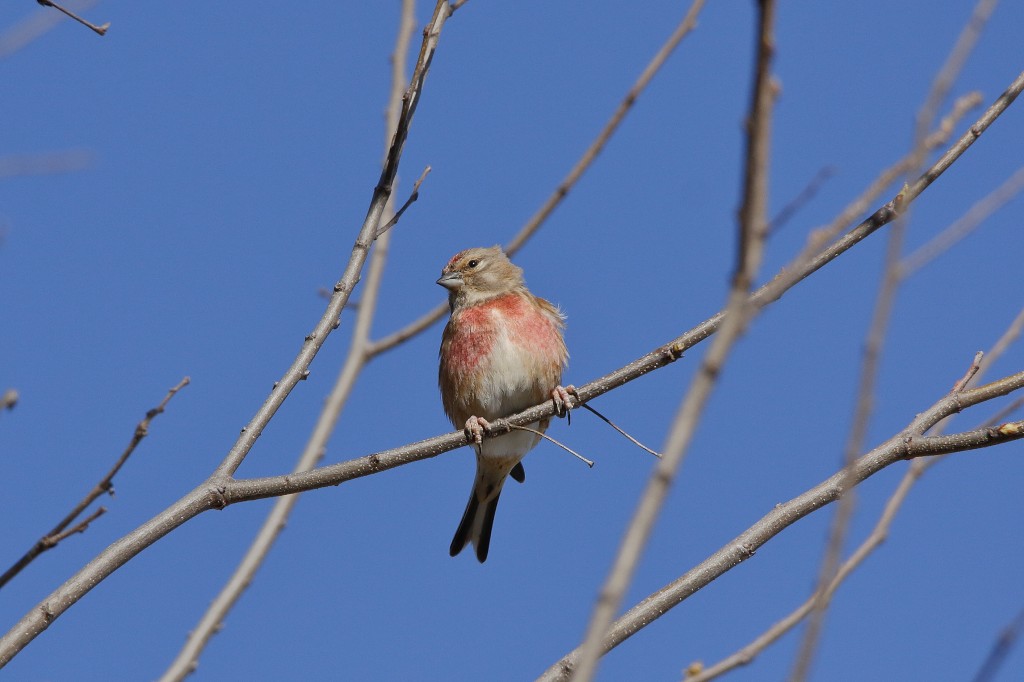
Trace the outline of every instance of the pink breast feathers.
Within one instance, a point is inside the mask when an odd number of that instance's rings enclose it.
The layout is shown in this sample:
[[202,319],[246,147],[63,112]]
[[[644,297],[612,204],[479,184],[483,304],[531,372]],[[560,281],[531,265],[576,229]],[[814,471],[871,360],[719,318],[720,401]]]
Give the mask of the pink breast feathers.
[[533,355],[555,357],[559,355],[558,333],[554,321],[520,294],[511,293],[462,310],[458,315],[458,331],[452,340],[451,363],[457,372],[471,372],[484,362],[501,335],[517,346],[529,349]]
[[453,337],[450,363],[452,370],[460,374],[476,371],[493,349],[502,335],[517,346],[530,349],[531,353],[558,355],[558,333],[552,320],[543,312],[519,294],[508,294],[464,309],[459,312],[457,331]]

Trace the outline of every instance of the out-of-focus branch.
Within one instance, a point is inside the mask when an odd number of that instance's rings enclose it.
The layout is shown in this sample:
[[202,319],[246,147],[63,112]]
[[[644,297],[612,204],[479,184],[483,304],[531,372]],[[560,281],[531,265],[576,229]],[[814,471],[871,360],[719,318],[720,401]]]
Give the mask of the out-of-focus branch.
[[[854,412],[843,458],[848,469],[865,446],[868,428],[873,410],[882,352],[886,341],[897,291],[902,283],[900,263],[903,253],[909,206],[899,206],[900,213],[889,230],[881,282],[865,340]],[[839,502],[830,529],[817,579],[818,597],[807,623],[790,678],[790,682],[804,682],[809,675],[824,626],[825,615],[830,602],[829,586],[834,582],[856,505],[856,499],[852,485],[841,485],[847,492]],[[907,168],[908,182],[919,174],[927,155],[929,132],[938,113],[995,4],[994,0],[979,0],[972,17],[961,33],[947,60],[934,79],[925,101],[917,115],[915,133]]]
[[[841,584],[867,557],[885,542],[893,520],[913,487],[927,469],[942,460],[944,456],[914,460],[885,505],[882,513],[869,535],[839,568],[827,591],[826,598],[830,599]],[[812,595],[809,599],[737,652],[710,666],[695,663],[688,667],[684,682],[708,682],[737,667],[748,665],[754,658],[801,622],[814,608],[817,595]],[[978,354],[966,373],[953,387],[953,393],[958,393],[977,383],[985,373],[985,369],[998,359],[1020,334],[1020,327],[1024,322],[1024,310],[1022,310],[988,352]],[[977,428],[989,428],[1001,422],[1023,402],[1024,398],[1020,398]],[[933,435],[938,434],[953,415],[938,420],[927,432]]]
[[357,283],[388,203],[391,198],[401,156],[442,28],[451,12],[447,0],[438,0],[430,23],[425,30],[420,52],[409,86],[403,97],[403,105],[379,180],[374,190],[369,209],[353,246],[349,261],[341,278],[334,287],[327,309],[312,332],[306,336],[298,355],[280,380],[275,383],[271,393],[247,425],[214,474],[214,478],[223,483],[236,471],[269,422],[297,384],[308,376],[310,365],[330,334],[340,326],[340,317]]
[[713,390],[732,348],[759,309],[749,301],[750,291],[761,262],[767,229],[768,176],[772,108],[776,87],[771,74],[771,65],[774,52],[774,0],[760,0],[758,4],[758,25],[755,34],[756,61],[748,116],[742,201],[739,212],[738,249],[724,321],[677,412],[659,460],[647,484],[623,538],[609,574],[599,593],[579,652],[573,677],[576,682],[589,682],[595,675],[605,635],[619,608],[677,473],[683,462],[707,401]]
[[962,216],[926,243],[901,260],[899,267],[899,276],[904,279],[910,276],[939,256],[976,229],[990,216],[1019,194],[1024,188],[1024,166],[1015,172],[1001,185],[976,203]]
[[105,494],[114,495],[113,479],[136,449],[141,440],[147,436],[151,421],[165,410],[166,406],[176,393],[190,383],[189,377],[185,377],[178,384],[171,388],[159,404],[148,411],[143,419],[137,424],[130,442],[113,466],[73,509],[50,531],[36,542],[24,555],[0,576],[0,589],[4,586],[41,554],[55,547],[59,542],[73,534],[84,532],[90,523],[105,512],[105,508],[101,507],[88,517],[69,530],[68,528],[96,499]]
[[995,679],[999,668],[1020,637],[1020,633],[1024,628],[1024,609],[1022,609],[1010,623],[1001,631],[988,655],[974,678],[974,682],[990,682]]
[[0,179],[22,176],[55,174],[78,171],[90,166],[93,160],[93,155],[91,151],[80,149],[75,149],[64,151],[41,154],[34,154],[12,155],[0,157]]
[[16,406],[20,397],[18,391],[13,388],[8,388],[0,397],[0,412],[11,410]]
[[221,464],[209,479],[153,518],[109,547],[51,594],[42,604],[25,615],[17,625],[0,640],[0,666],[5,665],[58,617],[101,581],[144,549],[203,511],[227,506],[227,491],[233,487],[233,475],[271,419],[297,384],[308,376],[310,364],[325,342],[328,335],[340,325],[340,315],[358,281],[372,242],[391,197],[406,139],[443,26],[450,15],[448,0],[438,0],[430,22],[425,30],[421,47],[409,86],[402,99],[402,108],[382,172],[373,193],[368,211],[355,242],[349,262],[334,289],[326,311],[311,333],[306,336],[299,354],[232,447]]
[[[297,472],[310,470],[320,462],[357,378],[370,359],[367,348],[391,236],[388,230],[415,199],[420,185],[429,170],[428,166],[415,184],[409,199],[396,214],[389,201],[381,218],[386,227],[378,229],[375,246],[370,258],[361,301],[356,314],[352,339],[345,362],[325,402],[312,433],[293,470]],[[161,677],[159,682],[179,682],[196,669],[200,656],[211,639],[223,626],[224,619],[252,582],[287,522],[298,500],[299,495],[287,495],[277,499],[242,560],[188,637],[183,647]],[[396,131],[402,108],[403,95],[408,83],[406,68],[410,44],[415,28],[415,0],[402,0],[396,43],[390,59],[392,69],[390,94],[385,116],[384,145],[385,155]]]
[[[512,256],[533,236],[589,168],[616,131],[639,97],[685,36],[696,27],[696,19],[706,0],[694,0],[693,4],[667,41],[662,45],[625,96],[602,130],[567,175],[539,209],[524,225],[505,247],[507,253]],[[372,343],[370,353],[375,355],[385,352],[421,333],[443,317],[448,311],[448,303],[443,303],[404,327]]]
[[773,235],[792,219],[796,213],[814,198],[824,183],[836,174],[836,169],[832,166],[826,166],[821,168],[800,192],[777,212],[769,222],[767,231],[769,235]]
[[[894,463],[907,459],[947,454],[1024,438],[1024,422],[1013,422],[993,428],[986,427],[950,436],[918,436],[946,416],[1024,388],[1024,371],[980,387],[948,394],[914,419],[906,429],[859,458],[849,470],[845,468],[792,500],[775,506],[769,513],[705,560],[671,583],[647,597],[614,622],[602,642],[603,652],[609,651],[727,572],[754,555],[760,547],[791,525],[817,510],[840,499],[844,482],[856,485]],[[563,657],[537,679],[542,682],[564,682],[572,677],[579,652],[579,648]]]
[[[804,259],[812,258],[822,247],[830,242],[843,230],[871,207],[892,183],[909,171],[914,160],[914,154],[912,150],[892,165],[881,172],[869,185],[862,194],[852,202],[828,225],[812,231],[800,256]],[[958,98],[951,111],[926,140],[926,145],[929,152],[947,144],[961,118],[970,110],[982,103],[982,95],[976,91]]]
[[[876,549],[887,539],[892,522],[913,486],[923,473],[927,463],[934,460],[919,459],[912,462],[893,494],[887,502],[880,518],[867,538],[842,565],[829,585],[826,596],[829,600],[841,583]],[[814,608],[817,596],[813,595],[785,618],[776,623],[740,650],[717,663],[706,668],[694,663],[689,669],[694,671],[684,677],[685,682],[708,682],[735,668],[749,664],[761,652],[799,624]]]

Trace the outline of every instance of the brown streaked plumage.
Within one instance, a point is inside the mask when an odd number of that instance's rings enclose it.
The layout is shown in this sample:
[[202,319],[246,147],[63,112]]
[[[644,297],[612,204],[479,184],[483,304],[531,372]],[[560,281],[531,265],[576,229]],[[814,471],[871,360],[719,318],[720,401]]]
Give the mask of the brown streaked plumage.
[[[506,477],[510,475],[521,483],[526,476],[519,461],[541,440],[536,434],[519,430],[493,439],[481,440],[482,431],[488,428],[488,421],[511,415],[552,397],[560,405],[571,401],[559,380],[569,356],[562,337],[564,318],[554,305],[531,294],[524,284],[521,269],[510,262],[499,247],[465,249],[451,258],[437,283],[448,289],[451,315],[443,334],[440,355],[439,383],[444,410],[456,428],[465,428],[476,441],[477,469],[473,490],[449,551],[453,557],[471,542],[481,563],[486,560],[496,505]],[[548,419],[529,425],[542,433],[550,425]]]

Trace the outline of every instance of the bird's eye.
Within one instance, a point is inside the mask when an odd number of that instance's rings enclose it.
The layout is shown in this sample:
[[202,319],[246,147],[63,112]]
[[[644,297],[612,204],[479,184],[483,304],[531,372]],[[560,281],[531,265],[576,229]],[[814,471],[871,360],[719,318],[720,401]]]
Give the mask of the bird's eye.
[[479,263],[479,261],[475,259],[469,261],[467,265],[471,268],[475,268]]

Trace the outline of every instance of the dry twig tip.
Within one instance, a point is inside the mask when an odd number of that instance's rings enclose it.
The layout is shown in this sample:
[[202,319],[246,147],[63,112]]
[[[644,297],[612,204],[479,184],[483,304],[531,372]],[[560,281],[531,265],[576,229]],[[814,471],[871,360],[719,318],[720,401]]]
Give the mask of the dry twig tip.
[[586,464],[591,468],[595,465],[594,461],[587,459],[567,446],[553,438],[537,430],[528,427],[509,424],[506,422],[509,428],[512,429],[527,431],[535,434],[549,441],[568,452]]
[[45,7],[53,7],[70,18],[89,28],[101,36],[105,35],[110,26],[110,21],[100,25],[95,25],[51,0],[37,0],[38,4]]

